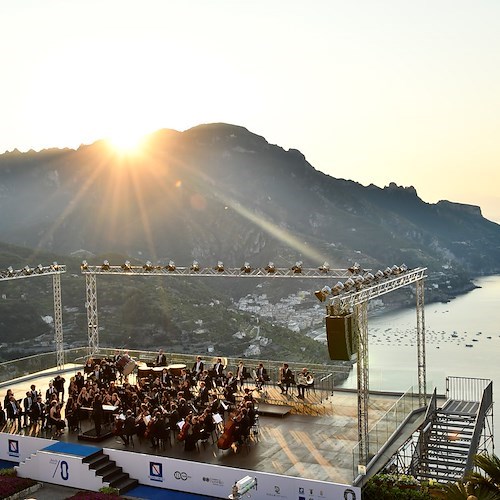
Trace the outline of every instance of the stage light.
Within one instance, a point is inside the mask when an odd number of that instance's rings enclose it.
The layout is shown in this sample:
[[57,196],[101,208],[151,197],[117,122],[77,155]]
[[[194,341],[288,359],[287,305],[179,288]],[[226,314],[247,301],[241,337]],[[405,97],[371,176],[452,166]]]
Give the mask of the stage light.
[[355,282],[352,278],[348,278],[344,283],[344,289],[347,290],[355,286]]
[[406,264],[403,263],[400,267],[400,271],[403,273],[407,271],[408,271],[408,266],[407,268]]
[[51,269],[55,271],[58,271],[60,267],[57,262],[54,261],[51,266]]
[[10,266],[7,268],[8,276],[13,276],[14,274],[14,268],[13,270],[12,266]]
[[28,265],[24,267],[22,272],[24,272],[22,273],[26,275],[30,275],[34,272],[33,271],[29,266],[30,265]]
[[378,280],[383,279],[385,277],[384,273],[380,270],[378,270],[375,274],[375,279]]
[[170,260],[168,266],[167,264],[166,269],[170,272],[172,272],[176,270],[176,266],[174,261],[172,260]]
[[130,271],[131,269],[131,264],[129,260],[126,260],[124,264],[121,265],[121,268],[125,271]]
[[374,281],[375,278],[373,274],[369,272],[363,276],[365,281],[365,283],[369,283],[373,281]]
[[194,260],[190,268],[190,270],[194,272],[198,272],[200,271],[200,267],[198,261]]
[[338,281],[332,288],[332,295],[336,295],[340,294],[343,290],[344,288],[344,284],[340,281]]
[[154,267],[150,260],[148,261],[143,265],[143,269],[146,271],[150,272],[154,270]]
[[86,260],[83,260],[81,264],[81,270],[87,270],[88,268],[88,264]]
[[357,289],[361,288],[365,280],[364,280],[363,276],[359,275],[356,275],[354,279],[356,286]]
[[110,265],[108,260],[104,260],[103,264],[101,266],[101,270],[106,271],[108,271],[110,269]]
[[245,262],[243,266],[239,269],[243,272],[246,273],[251,273],[252,269],[249,263],[250,262]]
[[292,266],[291,270],[295,273],[297,274],[302,273],[302,261],[297,261],[294,266]]
[[320,272],[324,273],[328,273],[330,269],[330,267],[328,263],[326,262],[324,262],[323,265],[318,268]]
[[356,261],[353,265],[348,268],[348,271],[352,274],[356,275],[361,273],[362,271],[361,267],[360,266]]
[[37,274],[42,274],[44,272],[43,267],[41,264],[38,264],[35,270]]
[[266,267],[265,270],[265,271],[271,274],[276,272],[276,268],[273,262],[271,260]]
[[383,272],[384,276],[387,277],[391,275],[392,273],[392,269],[390,267],[386,267]]
[[399,266],[393,265],[391,268],[391,272],[393,275],[397,275],[401,273]]
[[323,302],[327,299],[325,298],[332,293],[332,289],[330,287],[326,286],[325,285],[322,289],[315,292],[314,292],[316,297],[322,302]]
[[214,268],[216,271],[220,272],[224,272],[224,267],[223,262],[219,260],[217,264]]

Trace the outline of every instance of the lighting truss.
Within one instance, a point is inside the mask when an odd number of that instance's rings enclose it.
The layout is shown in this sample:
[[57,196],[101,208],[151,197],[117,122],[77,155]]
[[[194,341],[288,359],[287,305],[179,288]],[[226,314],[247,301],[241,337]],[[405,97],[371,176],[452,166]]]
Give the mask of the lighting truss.
[[94,266],[86,265],[81,267],[82,274],[110,275],[166,276],[187,276],[208,277],[219,276],[217,277],[250,278],[260,277],[271,278],[277,278],[316,279],[320,278],[339,279],[348,278],[352,274],[346,269],[301,268],[300,272],[292,268],[283,268],[273,267],[271,271],[267,271],[266,268],[250,268],[246,266],[235,268],[223,267],[223,271],[219,266],[209,267],[199,267],[199,271],[193,270],[194,266],[186,267],[177,267],[172,265],[160,266],[150,265],[138,266],[110,265],[108,264],[103,266]]
[[53,281],[54,315],[54,327],[56,354],[56,361],[58,370],[64,369],[64,348],[63,343],[62,312],[61,289],[60,275],[66,272],[66,266],[58,264],[54,263],[48,266],[39,265],[33,268],[26,266],[21,269],[14,269],[11,267],[0,270],[0,281],[3,281],[52,275]]

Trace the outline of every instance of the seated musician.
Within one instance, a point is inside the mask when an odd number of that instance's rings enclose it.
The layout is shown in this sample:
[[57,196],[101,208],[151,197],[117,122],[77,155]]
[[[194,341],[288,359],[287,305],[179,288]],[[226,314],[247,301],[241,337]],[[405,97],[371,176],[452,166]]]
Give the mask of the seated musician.
[[215,387],[213,385],[213,380],[208,370],[206,369],[204,369],[200,375],[199,379],[200,383],[202,381],[204,381],[207,387],[211,389],[211,388]]
[[237,391],[237,387],[238,381],[234,375],[233,372],[229,371],[226,378],[223,383],[224,389],[224,395],[226,400],[234,405],[236,401],[235,396],[235,392]]
[[268,377],[267,371],[262,362],[257,367],[255,380],[257,388],[258,391],[262,390],[262,388],[265,384],[265,382],[269,380],[269,375]]
[[243,361],[239,361],[239,363],[236,372],[236,377],[238,381],[240,389],[242,391],[243,387],[245,381],[248,377],[248,372],[246,367],[244,366]]
[[163,388],[172,386],[171,385],[171,378],[167,368],[165,367],[162,371],[160,379],[160,383]]
[[167,360],[166,356],[163,351],[163,349],[159,349],[158,355],[156,357],[154,362],[156,367],[168,366],[167,365]]
[[290,386],[294,383],[294,377],[293,373],[289,367],[288,363],[284,363],[282,367],[280,368],[280,372],[279,381],[277,385],[280,387],[282,394],[288,394],[288,390]]
[[307,368],[304,367],[301,372],[297,375],[297,382],[298,398],[304,399],[305,395],[305,389],[308,387],[311,376],[307,369]]
[[200,356],[197,356],[195,363],[194,363],[191,371],[194,378],[197,380],[199,379],[204,370],[204,364]]
[[203,407],[208,403],[209,397],[209,389],[206,385],[204,381],[201,381],[199,391],[197,397],[196,397],[194,402],[197,407]]

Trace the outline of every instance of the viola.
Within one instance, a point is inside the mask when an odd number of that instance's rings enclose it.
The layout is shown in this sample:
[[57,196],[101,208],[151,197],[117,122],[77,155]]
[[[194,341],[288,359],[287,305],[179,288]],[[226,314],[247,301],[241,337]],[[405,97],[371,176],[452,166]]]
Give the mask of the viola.
[[177,438],[179,441],[183,441],[186,439],[190,426],[189,422],[185,422],[177,437]]

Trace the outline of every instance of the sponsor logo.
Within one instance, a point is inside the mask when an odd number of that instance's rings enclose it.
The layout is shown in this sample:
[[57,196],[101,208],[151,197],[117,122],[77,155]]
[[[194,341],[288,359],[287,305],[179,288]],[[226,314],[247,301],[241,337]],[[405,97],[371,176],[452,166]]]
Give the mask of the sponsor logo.
[[276,494],[279,494],[280,492],[280,487],[278,486],[274,486],[274,490]]
[[351,489],[346,489],[344,492],[344,500],[356,500],[356,496],[355,492]]
[[176,480],[180,480],[185,481],[190,477],[186,472],[182,471],[175,471],[174,473],[174,477]]
[[217,478],[204,477],[202,478],[203,482],[205,482],[211,484],[215,486],[222,487],[224,486],[224,482],[221,479]]
[[8,455],[12,457],[19,457],[19,441],[14,439],[9,439],[8,442]]
[[152,481],[162,482],[164,481],[163,472],[163,465],[162,463],[154,462],[150,462],[149,471],[149,479]]
[[299,487],[299,494],[304,494],[305,492],[304,488],[303,487]]

